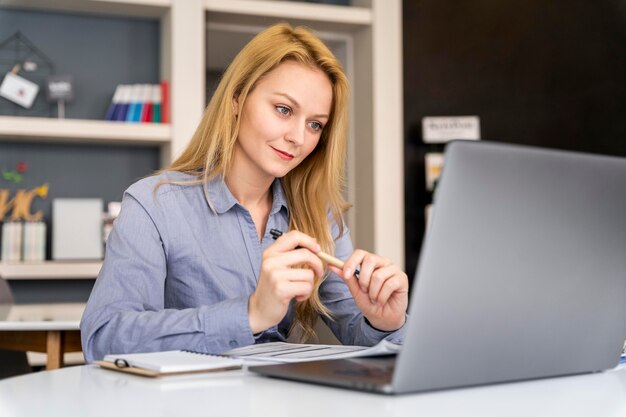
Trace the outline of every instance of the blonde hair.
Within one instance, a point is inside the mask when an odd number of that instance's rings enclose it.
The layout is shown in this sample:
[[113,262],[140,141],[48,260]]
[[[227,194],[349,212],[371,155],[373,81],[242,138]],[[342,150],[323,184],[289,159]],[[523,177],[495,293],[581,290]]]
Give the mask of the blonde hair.
[[[225,176],[230,167],[239,130],[239,120],[236,116],[233,100],[236,96],[240,108],[243,108],[247,97],[262,77],[283,62],[290,60],[319,69],[326,74],[332,85],[333,97],[329,118],[323,130],[318,144],[308,157],[281,179],[287,198],[290,216],[289,230],[298,230],[316,238],[323,251],[334,253],[334,241],[329,228],[329,213],[338,226],[339,236],[344,233],[343,213],[348,207],[342,195],[348,123],[349,84],[340,63],[323,42],[309,30],[303,27],[292,28],[289,24],[282,23],[271,26],[258,34],[238,53],[224,74],[188,146],[179,158],[166,169],[195,174],[205,186],[210,179],[220,175]],[[316,337],[313,328],[319,314],[330,317],[330,312],[320,301],[319,290],[323,278],[316,280],[313,293],[306,301],[297,304],[293,330],[299,330],[301,339]]]

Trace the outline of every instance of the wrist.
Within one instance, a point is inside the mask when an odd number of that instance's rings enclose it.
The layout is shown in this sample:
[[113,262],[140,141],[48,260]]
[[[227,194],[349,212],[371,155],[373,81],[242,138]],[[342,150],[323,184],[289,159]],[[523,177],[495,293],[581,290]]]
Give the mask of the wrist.
[[257,310],[255,301],[253,297],[254,296],[250,296],[248,303],[248,319],[250,328],[253,335],[256,335],[264,331],[265,329],[262,324],[258,318]]
[[401,321],[397,323],[378,323],[377,321],[371,322],[367,317],[363,316],[366,324],[373,329],[380,332],[387,333],[392,333],[400,329],[405,324],[406,320],[406,315],[404,315]]

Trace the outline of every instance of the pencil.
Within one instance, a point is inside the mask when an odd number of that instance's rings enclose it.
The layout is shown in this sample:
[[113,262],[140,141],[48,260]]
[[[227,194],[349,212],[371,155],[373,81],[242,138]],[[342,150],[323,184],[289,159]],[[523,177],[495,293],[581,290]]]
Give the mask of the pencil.
[[[345,263],[341,260],[327,253],[321,251],[316,254],[319,258],[325,262],[338,268],[343,269]],[[277,239],[284,233],[276,229],[270,229],[270,233],[275,241]],[[354,275],[358,278],[360,270],[357,268]]]

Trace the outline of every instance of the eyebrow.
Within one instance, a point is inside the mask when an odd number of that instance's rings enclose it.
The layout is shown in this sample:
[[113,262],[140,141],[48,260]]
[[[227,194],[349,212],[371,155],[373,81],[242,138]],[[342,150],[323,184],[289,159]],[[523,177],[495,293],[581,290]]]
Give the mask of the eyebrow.
[[[276,95],[282,96],[286,98],[290,101],[291,101],[294,106],[294,107],[299,108],[301,107],[297,100],[296,100],[292,97],[286,93],[277,92]],[[326,114],[316,114],[318,115],[314,115],[311,117],[320,118],[324,118],[329,119],[329,116]]]

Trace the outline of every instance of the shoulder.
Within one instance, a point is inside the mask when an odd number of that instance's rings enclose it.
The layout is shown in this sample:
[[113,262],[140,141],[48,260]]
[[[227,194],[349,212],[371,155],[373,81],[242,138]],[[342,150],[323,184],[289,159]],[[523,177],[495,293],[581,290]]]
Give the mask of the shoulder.
[[194,184],[198,177],[176,171],[166,171],[158,174],[143,178],[133,184],[124,192],[142,203],[148,203],[173,192],[184,192],[190,188],[202,188],[200,183]]

